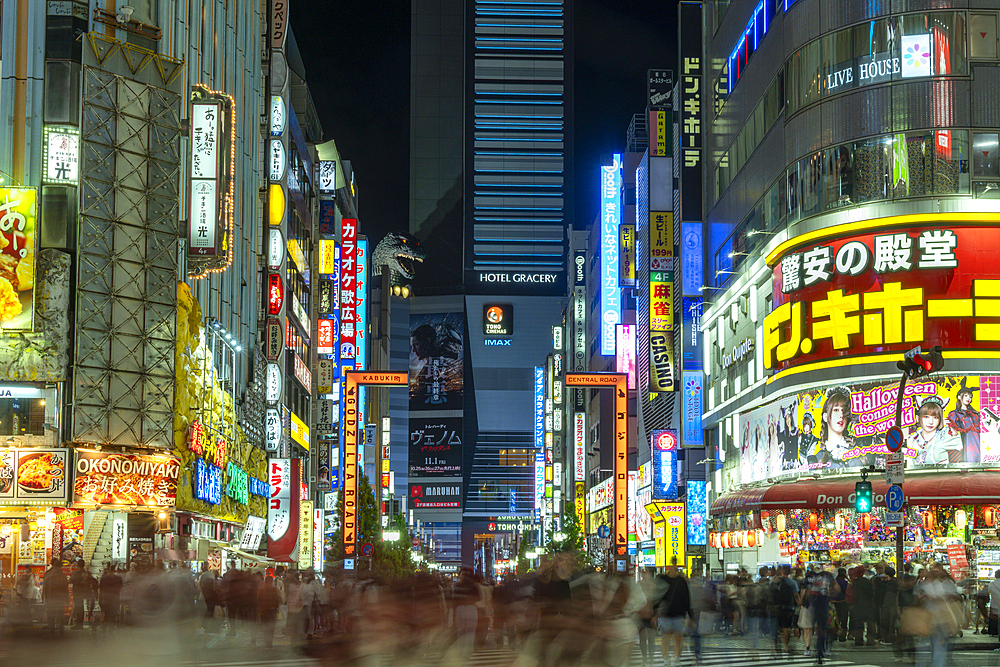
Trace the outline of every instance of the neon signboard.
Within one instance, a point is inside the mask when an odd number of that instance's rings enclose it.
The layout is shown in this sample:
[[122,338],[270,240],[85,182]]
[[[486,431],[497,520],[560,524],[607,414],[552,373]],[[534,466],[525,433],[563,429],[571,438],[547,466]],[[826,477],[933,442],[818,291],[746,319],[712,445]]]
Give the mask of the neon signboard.
[[619,254],[620,197],[621,185],[621,154],[614,154],[612,166],[601,166],[601,266],[600,270],[601,288],[601,355],[610,356],[615,354],[615,327],[621,319],[621,310],[619,280],[620,259]]

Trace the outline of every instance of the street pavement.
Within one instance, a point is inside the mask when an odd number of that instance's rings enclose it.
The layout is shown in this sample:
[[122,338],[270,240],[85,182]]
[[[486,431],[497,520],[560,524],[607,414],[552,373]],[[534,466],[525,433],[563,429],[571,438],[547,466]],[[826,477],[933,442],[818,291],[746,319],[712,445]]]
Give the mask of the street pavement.
[[[38,626],[13,632],[5,627],[0,640],[0,666],[56,667],[71,664],[75,667],[124,667],[123,663],[152,667],[333,667],[349,664],[337,652],[318,642],[311,644],[311,651],[291,646],[289,638],[278,632],[273,650],[251,645],[251,635],[245,632],[233,637],[202,634],[189,628],[128,628],[109,634],[67,630],[64,636],[52,637]],[[704,638],[703,667],[808,667],[817,663],[815,657],[804,655],[800,640],[792,639],[792,656],[773,657],[771,640],[759,639],[756,656],[751,652],[749,637],[715,636]],[[414,667],[537,667],[537,662],[506,648],[488,647],[467,658],[453,654],[429,653],[409,660]],[[962,638],[953,640],[949,660],[952,667],[1000,667],[1000,653],[991,650],[1000,647],[996,638],[967,631]],[[855,647],[852,642],[834,642],[831,656],[822,663],[827,667],[874,667],[903,666],[905,662],[896,658],[890,646]],[[404,667],[399,660],[387,655],[373,655],[352,664],[362,667]],[[664,667],[657,643],[653,660],[644,663],[637,643],[633,648],[629,667]],[[695,667],[690,641],[686,640],[680,667]],[[917,665],[928,660],[927,654],[918,648]]]

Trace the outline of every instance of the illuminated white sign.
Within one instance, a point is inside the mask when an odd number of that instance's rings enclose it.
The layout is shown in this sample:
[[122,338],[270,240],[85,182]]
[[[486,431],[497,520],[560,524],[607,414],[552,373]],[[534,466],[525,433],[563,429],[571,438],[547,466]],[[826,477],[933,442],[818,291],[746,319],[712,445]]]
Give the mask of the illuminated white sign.
[[284,131],[286,123],[286,114],[285,103],[283,99],[280,95],[274,95],[271,97],[270,120],[270,132],[271,136],[281,136]]
[[932,58],[930,45],[931,41],[931,34],[918,34],[901,36],[901,62],[900,74],[902,78],[919,77],[926,77],[931,76],[931,66]]
[[336,190],[336,162],[332,161],[320,161],[318,164],[318,189],[322,192],[332,192]]
[[189,220],[189,250],[192,254],[205,255],[215,255],[218,202],[217,182],[219,177],[219,154],[221,105],[217,103],[196,103],[192,104],[190,124],[191,151],[190,172],[191,181],[190,186],[191,198]]
[[37,387],[25,385],[24,386],[14,385],[0,385],[0,399],[9,398],[44,398],[43,390]]
[[286,162],[286,158],[284,145],[280,139],[272,139],[270,143],[269,159],[270,169],[270,179],[273,181],[279,181],[284,177]]
[[279,411],[274,408],[267,408],[265,415],[265,439],[267,451],[277,451],[281,443],[282,433],[281,417]]
[[585,459],[584,448],[586,428],[585,427],[585,413],[581,412],[576,412],[574,420],[574,482],[583,482],[585,479]]
[[284,258],[285,246],[280,229],[276,227],[271,227],[269,231],[268,250],[268,265],[271,270],[276,271],[279,269],[283,258]]
[[271,403],[277,403],[280,399],[283,387],[281,370],[277,364],[268,364],[266,368],[265,380],[266,402]]
[[48,183],[77,183],[79,179],[79,132],[76,128],[64,127],[45,127],[44,157],[45,173],[44,181]]
[[621,154],[614,154],[612,166],[601,166],[601,271],[601,355],[610,356],[615,354],[616,334],[616,326],[621,318],[619,279],[619,234],[620,212],[621,170]]
[[553,350],[563,350],[563,330],[562,326],[554,326],[552,332],[553,330]]

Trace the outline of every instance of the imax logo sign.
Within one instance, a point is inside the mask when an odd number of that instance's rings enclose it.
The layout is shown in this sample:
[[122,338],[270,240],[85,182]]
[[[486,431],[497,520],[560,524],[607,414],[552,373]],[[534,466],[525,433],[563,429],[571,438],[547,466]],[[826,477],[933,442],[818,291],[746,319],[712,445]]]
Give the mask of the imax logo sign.
[[512,339],[485,339],[483,343],[487,346],[511,346],[512,342]]

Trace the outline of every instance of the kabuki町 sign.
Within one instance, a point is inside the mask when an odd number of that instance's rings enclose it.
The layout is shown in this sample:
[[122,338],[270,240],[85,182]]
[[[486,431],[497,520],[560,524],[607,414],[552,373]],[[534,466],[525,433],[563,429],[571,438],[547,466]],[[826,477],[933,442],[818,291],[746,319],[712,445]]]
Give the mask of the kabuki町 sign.
[[1000,320],[989,315],[1000,309],[1000,266],[995,259],[995,249],[1000,241],[1000,229],[989,225],[956,224],[937,215],[907,227],[840,235],[815,245],[795,247],[793,242],[768,258],[773,267],[774,310],[765,317],[763,328],[764,367],[777,370],[843,356],[865,356],[896,353],[928,340],[947,341],[949,349],[995,349],[1000,339]]

